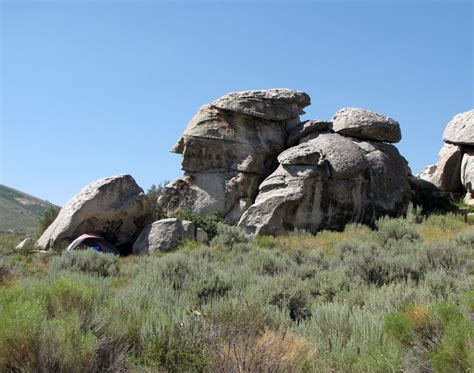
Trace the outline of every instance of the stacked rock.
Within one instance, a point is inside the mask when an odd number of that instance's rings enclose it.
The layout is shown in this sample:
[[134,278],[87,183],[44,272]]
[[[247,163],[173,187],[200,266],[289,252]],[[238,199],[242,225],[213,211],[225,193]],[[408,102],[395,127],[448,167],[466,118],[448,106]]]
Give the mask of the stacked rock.
[[331,121],[315,120],[300,122],[299,116],[311,101],[306,93],[285,89],[230,93],[199,110],[172,151],[183,155],[182,167],[184,176],[167,186],[159,201],[162,210],[171,215],[178,210],[188,209],[200,214],[219,212],[230,225],[237,223],[246,233],[279,235],[295,229],[304,229],[314,232],[324,229],[341,229],[349,222],[372,224],[379,217],[385,215],[397,216],[405,212],[410,196],[408,163],[391,143],[398,142],[401,137],[399,124],[393,119],[362,109],[345,108],[339,111]]
[[299,115],[304,113],[303,108],[310,104],[310,97],[305,93],[287,89],[273,89],[269,90],[231,93],[207,105],[202,106],[188,125],[183,135],[171,151],[182,155],[182,168],[184,175],[166,187],[158,203],[169,216],[180,210],[188,209],[200,214],[216,212],[223,216],[227,223],[235,224],[254,200],[258,192],[258,187],[262,180],[275,170],[277,163],[277,157],[286,147],[287,129],[300,122]]
[[296,127],[289,135],[289,139],[297,139],[294,145],[278,156],[279,165],[276,171],[260,185],[260,191],[254,203],[244,214],[238,225],[250,234],[262,234],[281,235],[295,229],[303,229],[314,232],[326,229],[342,229],[348,223],[353,222],[371,224],[379,217],[385,215],[397,216],[404,213],[410,197],[410,187],[408,182],[409,170],[407,162],[393,145],[386,143],[399,141],[401,137],[399,124],[392,119],[363,109],[345,108],[336,113],[331,122],[312,121]]
[[428,166],[423,169],[418,176],[418,178],[428,183],[428,185],[443,192],[460,193],[466,193],[464,199],[467,204],[474,206],[474,109],[457,115],[448,123],[443,136],[443,139],[445,143],[439,152],[437,164]]

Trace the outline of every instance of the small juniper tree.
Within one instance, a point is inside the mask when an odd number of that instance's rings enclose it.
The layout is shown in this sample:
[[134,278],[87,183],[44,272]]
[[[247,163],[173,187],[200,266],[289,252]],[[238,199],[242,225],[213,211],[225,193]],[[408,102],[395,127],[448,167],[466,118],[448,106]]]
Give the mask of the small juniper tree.
[[158,220],[164,218],[164,213],[159,206],[157,201],[160,196],[163,192],[165,188],[165,186],[170,182],[166,180],[165,180],[156,185],[154,183],[147,191],[146,196],[152,209],[155,219]]
[[51,225],[58,215],[60,210],[60,208],[55,206],[50,206],[45,212],[39,221],[39,227],[38,236],[45,232],[47,228]]

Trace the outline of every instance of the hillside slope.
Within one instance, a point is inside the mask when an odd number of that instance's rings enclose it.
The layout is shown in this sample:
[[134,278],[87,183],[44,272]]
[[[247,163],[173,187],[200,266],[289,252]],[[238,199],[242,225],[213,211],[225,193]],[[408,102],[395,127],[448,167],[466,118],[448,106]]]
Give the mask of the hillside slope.
[[5,232],[9,230],[14,230],[22,232],[31,232],[38,229],[38,219],[42,216],[49,206],[53,206],[53,204],[12,188],[0,184],[0,232]]

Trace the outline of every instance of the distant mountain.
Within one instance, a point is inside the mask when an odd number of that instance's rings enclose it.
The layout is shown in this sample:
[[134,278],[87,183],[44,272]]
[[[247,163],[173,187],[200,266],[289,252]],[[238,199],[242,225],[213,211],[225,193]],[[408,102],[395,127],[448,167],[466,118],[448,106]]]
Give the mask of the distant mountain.
[[0,232],[6,232],[12,230],[22,232],[35,232],[38,228],[38,221],[49,207],[54,205],[49,202],[45,201],[4,185],[0,184]]

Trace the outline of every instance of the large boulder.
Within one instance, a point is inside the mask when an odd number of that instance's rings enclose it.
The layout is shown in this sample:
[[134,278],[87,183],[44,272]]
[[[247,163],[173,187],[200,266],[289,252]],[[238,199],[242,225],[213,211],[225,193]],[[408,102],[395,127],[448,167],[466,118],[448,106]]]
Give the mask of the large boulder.
[[443,138],[445,142],[454,144],[463,145],[474,145],[474,109],[469,111],[458,114],[449,122],[444,132]]
[[157,252],[166,252],[176,248],[181,241],[189,238],[189,232],[186,231],[186,227],[183,227],[182,221],[173,218],[159,220],[146,226],[142,231],[134,243],[132,250],[134,254],[143,254]]
[[269,89],[267,90],[255,90],[239,92],[232,92],[212,102],[212,106],[221,109],[249,115],[255,117],[264,119],[280,121],[290,119],[298,116],[304,114],[303,108],[310,105],[310,97],[306,93],[290,89]]
[[357,108],[343,108],[336,113],[332,118],[333,126],[333,130],[337,133],[361,139],[385,142],[396,143],[401,140],[401,133],[399,123],[392,119],[383,115],[363,109]]
[[86,186],[61,209],[57,217],[37,241],[37,246],[44,248],[50,247],[64,240],[71,240],[84,233],[98,234],[114,245],[120,248],[132,243],[145,225],[151,222],[153,218],[150,207],[142,190],[130,175],[119,175],[101,179]]
[[457,145],[449,144],[444,144],[439,153],[437,165],[430,165],[424,168],[418,175],[418,177],[432,184],[442,191],[457,192],[461,190],[461,162],[463,155],[461,147]]
[[204,105],[192,119],[182,136],[171,151],[183,155],[182,168],[185,174],[166,187],[159,200],[159,205],[166,214],[171,215],[180,210],[191,210],[199,214],[214,212],[221,214],[229,224],[235,224],[243,212],[255,198],[258,192],[258,186],[264,178],[274,171],[278,163],[276,159],[279,153],[285,149],[287,138],[287,130],[299,124],[299,116],[303,107],[309,104],[309,96],[301,92],[275,89],[276,90],[239,92],[227,95],[209,105]]
[[294,229],[303,229],[314,232],[324,229],[342,229],[345,224],[352,222],[373,224],[378,217],[385,215],[397,216],[405,212],[410,197],[409,170],[407,163],[394,146],[385,143],[362,141],[331,133],[322,133],[318,136],[285,151],[278,158],[280,165],[260,186],[260,192],[252,206],[244,213],[239,222],[239,226],[248,234],[259,234],[282,235]]
[[234,171],[261,175],[265,175],[272,167],[275,162],[276,155],[284,149],[287,134],[284,123],[277,121],[267,120],[218,109],[210,105],[204,105],[192,119],[178,142],[171,151],[182,155],[182,169],[187,172],[225,172]]

